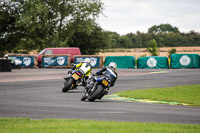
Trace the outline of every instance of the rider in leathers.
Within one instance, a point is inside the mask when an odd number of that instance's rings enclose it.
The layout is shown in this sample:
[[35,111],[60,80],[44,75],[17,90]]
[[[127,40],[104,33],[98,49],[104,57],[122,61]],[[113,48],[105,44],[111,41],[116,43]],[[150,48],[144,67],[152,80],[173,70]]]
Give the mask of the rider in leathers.
[[72,69],[73,70],[77,69],[78,67],[79,69],[83,67],[84,69],[85,70],[86,70],[85,76],[87,77],[85,78],[88,78],[92,70],[91,63],[90,65],[91,61],[89,58],[87,58],[83,61],[85,62],[82,62],[73,66]]
[[[87,85],[86,81],[87,81],[92,70],[91,63],[90,65],[91,61],[89,58],[87,58],[84,60],[85,61],[78,64],[75,64],[72,68],[72,70],[78,69],[82,69],[85,73],[85,79],[81,84],[82,86],[86,86]],[[72,71],[69,71],[68,74],[72,74]],[[68,77],[65,77],[66,80]]]
[[[101,68],[100,70],[95,73],[95,77],[96,75],[99,76],[104,75],[108,76],[111,81],[111,83],[110,87],[114,86],[116,80],[118,76],[117,77],[117,72],[115,71],[117,67],[117,64],[115,62],[111,62],[109,65],[109,66]],[[87,90],[91,87],[92,87],[95,81],[93,77],[92,78],[91,80],[90,78],[86,87],[86,91]]]

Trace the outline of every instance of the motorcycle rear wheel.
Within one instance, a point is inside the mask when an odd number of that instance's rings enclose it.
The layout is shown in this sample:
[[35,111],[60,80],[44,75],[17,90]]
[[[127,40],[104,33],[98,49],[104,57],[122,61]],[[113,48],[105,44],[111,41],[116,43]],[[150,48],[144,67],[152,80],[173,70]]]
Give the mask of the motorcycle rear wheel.
[[72,85],[74,81],[74,79],[72,78],[70,78],[67,83],[66,83],[62,89],[62,92],[67,92]]
[[100,94],[103,94],[101,93],[105,90],[104,89],[102,85],[98,85],[98,87],[95,92],[91,95],[88,96],[88,101],[90,101],[91,102],[96,100],[94,99],[97,99]]

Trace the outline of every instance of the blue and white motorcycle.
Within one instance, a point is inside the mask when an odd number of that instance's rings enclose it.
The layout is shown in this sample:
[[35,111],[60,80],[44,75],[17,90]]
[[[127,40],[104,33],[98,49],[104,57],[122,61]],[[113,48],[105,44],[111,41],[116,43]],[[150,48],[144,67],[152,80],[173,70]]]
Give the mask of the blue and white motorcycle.
[[101,100],[104,95],[108,94],[108,91],[110,87],[111,82],[110,78],[106,75],[102,75],[98,76],[93,75],[93,80],[89,80],[89,82],[88,84],[92,84],[90,82],[95,82],[93,83],[92,83],[93,85],[86,89],[85,90],[84,94],[82,96],[81,100],[84,101],[87,99],[89,100],[87,101],[95,101],[97,99]]

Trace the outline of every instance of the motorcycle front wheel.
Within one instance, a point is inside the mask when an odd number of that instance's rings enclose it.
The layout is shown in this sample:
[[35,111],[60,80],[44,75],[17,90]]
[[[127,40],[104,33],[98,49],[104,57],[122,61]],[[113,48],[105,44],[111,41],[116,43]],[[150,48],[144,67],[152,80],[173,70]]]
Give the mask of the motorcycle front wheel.
[[86,93],[85,91],[81,98],[81,101],[85,101],[87,97],[86,98]]
[[102,85],[98,85],[98,87],[95,92],[88,96],[88,101],[90,101],[91,102],[96,100],[94,99],[97,99],[100,94],[103,94],[101,93],[105,90],[104,89]]
[[70,88],[74,82],[74,79],[72,78],[70,78],[67,83],[66,83],[62,89],[62,92],[67,92]]

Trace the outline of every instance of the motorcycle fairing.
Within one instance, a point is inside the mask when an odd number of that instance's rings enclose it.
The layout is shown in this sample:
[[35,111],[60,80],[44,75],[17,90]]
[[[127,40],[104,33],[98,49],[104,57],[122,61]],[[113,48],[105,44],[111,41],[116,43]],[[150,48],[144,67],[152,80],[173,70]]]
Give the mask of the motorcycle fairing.
[[95,78],[96,82],[101,83],[106,87],[107,87],[110,82],[110,79],[109,78],[104,76],[105,75],[103,75],[98,77],[96,76]]
[[111,76],[112,79],[117,77],[117,75],[109,68],[107,68],[107,73],[110,77]]

